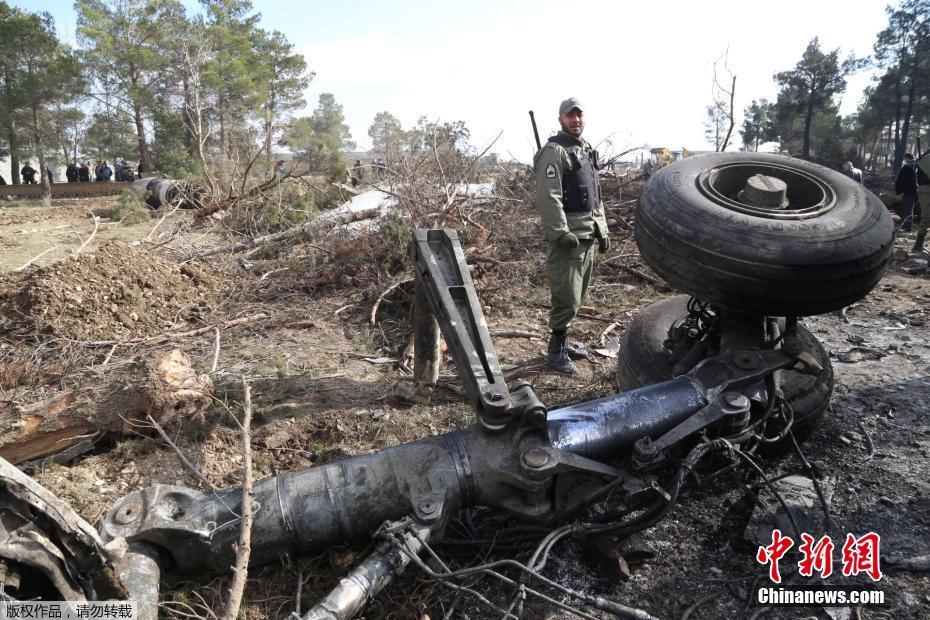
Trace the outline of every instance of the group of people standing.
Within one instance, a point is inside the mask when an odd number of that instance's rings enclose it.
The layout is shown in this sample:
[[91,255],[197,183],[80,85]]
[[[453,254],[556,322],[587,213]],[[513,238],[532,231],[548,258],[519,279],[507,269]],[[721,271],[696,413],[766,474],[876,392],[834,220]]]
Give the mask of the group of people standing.
[[[98,160],[95,164],[93,170],[93,180],[97,182],[109,182],[113,177],[115,181],[122,182],[135,180],[135,175],[131,167],[123,159],[118,159],[115,165],[112,169],[106,160]],[[66,169],[66,177],[68,182],[91,182],[91,173],[90,162],[83,162],[79,165],[75,162],[71,162]]]
[[[89,160],[78,164],[75,160],[67,166],[65,174],[68,183],[83,182],[108,182],[112,179],[119,182],[134,181],[136,175],[132,168],[123,159],[118,159],[112,169],[106,160],[100,160],[96,161],[92,171]],[[20,170],[22,183],[26,185],[38,184],[37,178],[39,171],[32,167],[27,160]],[[52,170],[46,166],[46,173],[48,177],[49,183],[54,183],[54,176]],[[6,180],[0,175],[0,185],[7,185]],[[139,165],[139,176],[142,177],[142,166]]]

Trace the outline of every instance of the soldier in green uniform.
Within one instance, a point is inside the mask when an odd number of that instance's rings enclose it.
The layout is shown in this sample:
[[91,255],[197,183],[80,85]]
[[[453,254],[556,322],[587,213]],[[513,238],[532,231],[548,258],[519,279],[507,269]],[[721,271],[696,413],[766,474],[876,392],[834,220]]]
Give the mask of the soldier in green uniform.
[[536,181],[535,205],[540,215],[548,247],[546,266],[551,292],[549,326],[552,331],[548,348],[547,365],[557,371],[570,374],[577,371],[572,359],[587,358],[586,350],[566,344],[567,332],[585,298],[593,268],[595,248],[604,254],[609,248],[609,239],[597,175],[597,152],[581,137],[584,127],[584,105],[574,97],[562,102],[559,109],[560,131],[541,148],[534,158]]
[[918,186],[917,190],[918,200],[922,210],[923,215],[919,226],[917,230],[917,237],[914,245],[911,251],[918,253],[930,253],[924,244],[927,233],[930,228],[930,151],[926,151],[915,163],[915,169]]

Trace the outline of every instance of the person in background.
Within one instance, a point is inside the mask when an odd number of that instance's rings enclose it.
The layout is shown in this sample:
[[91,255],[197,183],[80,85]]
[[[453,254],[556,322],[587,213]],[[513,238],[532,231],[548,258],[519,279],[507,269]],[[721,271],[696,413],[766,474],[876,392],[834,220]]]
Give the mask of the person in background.
[[79,182],[90,182],[90,171],[89,162],[83,162],[78,168],[78,178]]
[[861,170],[854,167],[851,161],[845,161],[842,166],[842,170],[845,175],[861,184],[863,181],[863,175]]
[[901,227],[902,231],[908,233],[912,231],[914,209],[917,202],[917,183],[916,172],[914,166],[914,156],[910,153],[904,154],[903,163],[896,178],[895,185],[895,193],[902,198],[901,216],[902,220]]
[[23,184],[37,184],[36,177],[37,171],[30,166],[29,162],[25,162],[24,166],[22,167],[20,172],[21,174]]
[[73,161],[68,164],[66,171],[66,178],[68,183],[78,182],[79,175],[78,172],[78,167],[74,161]]
[[918,200],[924,214],[917,229],[917,235],[915,243],[911,251],[916,253],[929,254],[930,250],[924,247],[924,243],[927,233],[930,228],[930,149],[915,162],[914,166],[918,186],[917,190]]
[[113,174],[112,170],[104,159],[99,169],[98,176],[98,181],[105,182],[109,182]]

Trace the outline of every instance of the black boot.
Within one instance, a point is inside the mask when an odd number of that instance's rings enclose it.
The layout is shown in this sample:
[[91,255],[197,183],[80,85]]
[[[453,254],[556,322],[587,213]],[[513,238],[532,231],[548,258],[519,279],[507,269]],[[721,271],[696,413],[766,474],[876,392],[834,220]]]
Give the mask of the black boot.
[[548,348],[547,366],[552,369],[564,374],[575,374],[577,370],[573,362],[570,360],[565,347],[566,335],[566,331],[553,331],[550,338]]
[[915,243],[911,251],[913,253],[930,253],[924,246],[924,242],[925,238],[924,235],[918,235]]

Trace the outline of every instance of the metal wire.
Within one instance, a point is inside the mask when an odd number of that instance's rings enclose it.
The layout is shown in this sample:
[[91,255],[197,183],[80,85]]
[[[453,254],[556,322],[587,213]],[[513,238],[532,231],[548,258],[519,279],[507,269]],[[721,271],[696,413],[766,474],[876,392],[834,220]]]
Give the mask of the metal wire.
[[813,473],[813,468],[803,453],[794,435],[793,431],[789,428],[789,436],[794,448],[800,459],[805,470],[808,474],[813,483],[823,510],[825,517],[824,525],[826,530],[832,528],[832,519],[825,496],[816,475]]
[[607,525],[599,525],[587,524],[583,531],[586,536],[603,536],[607,535],[625,537],[648,528],[660,521],[676,505],[678,495],[685,478],[691,473],[701,459],[708,454],[714,452],[734,450],[733,445],[724,439],[717,439],[709,442],[698,444],[688,454],[683,461],[677,473],[669,492],[669,498],[666,502],[661,498],[642,514],[627,522]]
[[[424,549],[437,562],[444,572],[438,573],[429,567],[422,559],[406,550],[393,534],[386,534],[393,543],[399,547],[402,552],[411,557],[411,561],[432,578],[445,582],[449,580],[477,574],[483,574],[494,578],[509,586],[516,587],[524,585],[526,593],[580,617],[597,620],[596,618],[569,605],[513,580],[494,570],[500,568],[514,568],[547,586],[598,609],[620,616],[640,620],[650,620],[652,616],[641,610],[625,606],[615,602],[576,591],[551,580],[515,560],[509,559],[499,560],[468,568],[451,571],[435,552],[425,541],[420,541]],[[494,608],[500,613],[505,613],[502,608]],[[412,535],[420,539],[416,532],[412,531]]]
[[733,453],[739,456],[755,470],[772,492],[774,496],[783,507],[790,521],[797,540],[801,540],[800,529],[793,515],[784,499],[778,491],[773,482],[769,480],[760,466],[753,461],[749,455],[736,448],[733,448]]

